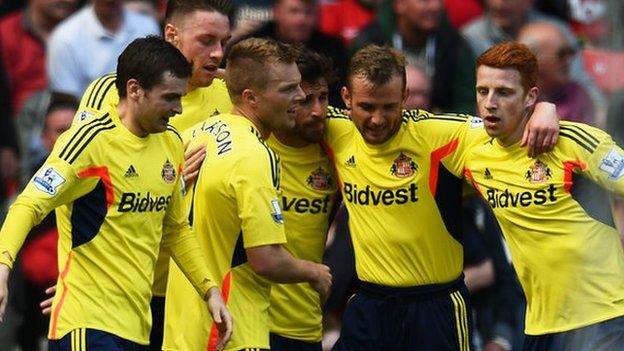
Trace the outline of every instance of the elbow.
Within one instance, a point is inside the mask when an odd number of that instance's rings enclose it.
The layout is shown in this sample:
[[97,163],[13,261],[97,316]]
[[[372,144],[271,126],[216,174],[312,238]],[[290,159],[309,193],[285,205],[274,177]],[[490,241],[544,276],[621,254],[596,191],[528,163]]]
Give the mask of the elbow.
[[279,263],[277,262],[278,260],[272,255],[248,255],[248,262],[253,272],[265,278],[270,279],[275,271]]

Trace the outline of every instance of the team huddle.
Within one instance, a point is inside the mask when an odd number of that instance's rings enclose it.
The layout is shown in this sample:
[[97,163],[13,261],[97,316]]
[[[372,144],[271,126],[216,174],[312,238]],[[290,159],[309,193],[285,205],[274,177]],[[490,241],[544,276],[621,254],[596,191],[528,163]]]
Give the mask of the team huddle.
[[[95,80],[84,94],[72,127],[58,139],[50,156],[12,206],[0,232],[0,319],[7,303],[9,272],[29,230],[55,209],[59,232],[59,275],[50,313],[49,350],[321,350],[322,306],[332,286],[331,270],[322,263],[328,228],[341,201],[347,209],[360,287],[345,309],[341,334],[333,350],[470,350],[472,326],[470,300],[463,275],[461,204],[466,184],[483,197],[500,224],[527,301],[525,350],[622,350],[624,346],[624,253],[608,205],[608,192],[624,195],[624,151],[603,131],[580,123],[560,122],[552,104],[537,101],[537,59],[526,46],[512,42],[496,45],[477,58],[476,101],[480,117],[402,109],[406,95],[405,58],[392,48],[369,45],[353,55],[341,93],[347,110],[328,106],[329,85],[334,81],[331,61],[316,52],[268,39],[252,38],[235,43],[226,59],[225,79],[217,78],[224,43],[230,38],[227,6],[209,0],[170,0],[163,39],[151,36],[133,41],[119,57],[116,72]],[[594,199],[600,197],[605,208],[590,207],[587,188]]]

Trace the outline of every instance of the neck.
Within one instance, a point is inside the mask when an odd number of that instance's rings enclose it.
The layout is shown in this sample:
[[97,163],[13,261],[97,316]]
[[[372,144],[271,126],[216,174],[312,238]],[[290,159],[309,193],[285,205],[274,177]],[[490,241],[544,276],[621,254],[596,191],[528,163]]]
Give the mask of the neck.
[[517,127],[512,133],[506,136],[502,137],[498,137],[498,140],[501,145],[506,147],[514,144],[519,142],[521,139],[527,124],[529,117],[530,111],[526,110],[520,124]]
[[26,15],[31,23],[33,32],[44,41],[48,41],[47,40],[53,29],[58,23],[58,21],[54,20],[47,16],[41,11],[37,11],[33,6],[29,6]]
[[143,129],[138,122],[136,109],[125,99],[121,99],[117,107],[117,112],[119,116],[121,123],[133,134],[139,137],[145,137],[149,134]]
[[274,131],[273,133],[276,138],[283,144],[290,147],[298,148],[302,148],[307,146],[311,144],[311,143],[299,137],[292,131]]
[[269,128],[263,124],[259,117],[250,109],[243,106],[239,106],[235,105],[233,108],[231,113],[237,115],[241,116],[251,121],[254,125],[261,135],[261,136],[265,141],[270,136],[271,132]]
[[397,30],[400,35],[405,42],[411,46],[416,47],[420,47],[424,46],[427,40],[427,34],[410,25],[408,21],[403,18],[399,17],[397,20]]

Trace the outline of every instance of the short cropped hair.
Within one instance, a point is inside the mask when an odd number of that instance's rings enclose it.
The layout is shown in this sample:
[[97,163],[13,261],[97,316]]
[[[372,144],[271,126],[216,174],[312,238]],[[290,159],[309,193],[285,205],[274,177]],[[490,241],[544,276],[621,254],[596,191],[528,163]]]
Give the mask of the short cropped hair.
[[268,65],[275,63],[280,63],[291,64],[296,62],[298,51],[291,45],[279,42],[269,38],[248,38],[237,43],[232,47],[227,59],[226,70],[226,84],[231,100],[235,103],[239,102],[243,92],[246,89],[254,89],[264,90],[269,79],[269,74]]
[[298,57],[296,62],[302,78],[302,82],[314,83],[323,78],[328,85],[333,83],[336,79],[336,73],[333,67],[331,58],[311,50],[301,45],[297,45]]
[[491,47],[477,58],[476,66],[477,70],[481,65],[502,69],[511,68],[516,70],[520,73],[522,85],[526,93],[531,88],[537,86],[538,72],[538,63],[536,58],[527,45],[516,42],[505,42]]
[[127,96],[126,84],[131,79],[136,79],[144,90],[148,90],[162,82],[163,74],[169,72],[178,78],[184,79],[191,76],[192,69],[191,65],[176,47],[157,36],[149,36],[136,39],[128,45],[118,58],[116,80],[115,84],[121,99]]
[[170,23],[174,17],[177,17],[187,15],[196,11],[218,12],[226,16],[231,17],[233,8],[232,5],[231,0],[169,0],[167,4],[165,20]]
[[371,82],[376,86],[382,85],[387,83],[396,75],[400,76],[403,82],[403,88],[405,88],[406,80],[406,70],[405,72],[406,61],[404,55],[397,50],[387,46],[369,45],[356,52],[350,61],[347,73],[347,85],[350,89],[352,79],[357,76],[362,77]]

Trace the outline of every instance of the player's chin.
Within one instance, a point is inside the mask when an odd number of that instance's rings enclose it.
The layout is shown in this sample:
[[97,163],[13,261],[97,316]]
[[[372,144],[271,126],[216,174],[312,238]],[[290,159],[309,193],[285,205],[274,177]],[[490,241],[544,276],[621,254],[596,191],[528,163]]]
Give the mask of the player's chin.
[[362,136],[368,144],[381,144],[385,142],[389,139],[388,132],[384,130],[365,130]]

